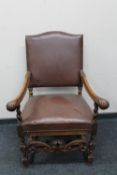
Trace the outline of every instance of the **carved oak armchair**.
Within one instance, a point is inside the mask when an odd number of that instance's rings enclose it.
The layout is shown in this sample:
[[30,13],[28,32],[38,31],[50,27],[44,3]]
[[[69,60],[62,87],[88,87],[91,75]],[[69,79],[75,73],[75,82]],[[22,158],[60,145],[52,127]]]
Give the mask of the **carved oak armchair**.
[[[55,151],[62,151],[62,152],[78,150],[82,151],[84,156],[85,160],[90,163],[93,161],[93,151],[95,147],[95,139],[96,135],[97,127],[96,117],[98,112],[98,108],[105,109],[109,107],[109,103],[104,99],[96,95],[89,85],[87,78],[83,70],[83,35],[75,35],[62,32],[49,32],[41,34],[32,36],[26,36],[26,43],[27,65],[27,70],[22,88],[18,96],[7,104],[7,109],[10,111],[17,111],[17,122],[18,134],[21,141],[21,150],[23,154],[22,162],[24,166],[28,166],[31,155],[36,152],[41,150],[46,151],[54,152]],[[45,95],[33,96],[33,88],[40,87],[60,87],[63,86],[78,86],[78,94]],[[82,89],[83,85],[91,98],[94,102],[94,108],[92,111],[82,96]],[[20,105],[27,90],[29,90],[29,99],[21,112],[20,110]],[[63,137],[69,136],[70,139],[66,141]],[[47,139],[41,139],[45,136],[48,136]],[[49,138],[53,137],[54,135],[54,139],[49,139]],[[61,136],[58,140],[57,136]]]

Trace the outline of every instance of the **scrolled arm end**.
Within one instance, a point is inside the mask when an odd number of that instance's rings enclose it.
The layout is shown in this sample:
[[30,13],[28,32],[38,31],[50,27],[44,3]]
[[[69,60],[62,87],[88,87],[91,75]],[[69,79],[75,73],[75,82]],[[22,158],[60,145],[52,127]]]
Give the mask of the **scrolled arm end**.
[[7,110],[11,111],[15,111],[22,101],[27,90],[30,80],[30,78],[31,74],[28,70],[25,75],[24,81],[21,89],[19,93],[14,100],[13,100],[9,102],[8,102],[6,106]]
[[103,110],[108,108],[109,106],[109,102],[108,101],[104,99],[99,97],[100,98],[97,98],[96,102],[101,109],[103,109]]
[[106,100],[96,95],[94,91],[92,89],[89,83],[85,73],[84,73],[82,69],[80,72],[82,82],[83,82],[85,88],[89,95],[92,99],[94,102],[95,103],[102,109],[107,109],[109,106],[109,102]]
[[17,107],[18,107],[17,102],[16,100],[11,100],[13,101],[8,102],[6,106],[7,110],[10,111],[15,111]]

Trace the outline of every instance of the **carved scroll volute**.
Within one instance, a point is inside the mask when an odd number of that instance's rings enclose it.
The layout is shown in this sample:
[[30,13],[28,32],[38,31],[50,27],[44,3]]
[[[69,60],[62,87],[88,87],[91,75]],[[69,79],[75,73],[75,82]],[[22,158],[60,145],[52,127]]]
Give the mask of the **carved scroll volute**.
[[84,151],[87,147],[86,141],[80,140],[78,139],[67,142],[67,144],[64,140],[60,139],[57,139],[59,140],[53,140],[48,142],[38,141],[33,141],[27,146],[31,149],[35,149],[37,151],[41,151],[39,150],[43,151],[56,152],[60,152],[58,151],[63,152],[72,151],[79,150]]

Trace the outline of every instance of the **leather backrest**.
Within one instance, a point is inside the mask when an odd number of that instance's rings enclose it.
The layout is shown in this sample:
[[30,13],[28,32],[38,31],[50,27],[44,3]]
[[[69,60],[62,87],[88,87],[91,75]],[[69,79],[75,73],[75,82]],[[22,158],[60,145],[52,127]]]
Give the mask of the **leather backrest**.
[[26,36],[26,44],[27,64],[27,69],[32,72],[31,73],[31,78],[30,87],[37,87],[62,86],[78,86],[80,82],[80,77],[79,72],[81,68],[82,70],[83,54],[83,35],[75,35],[62,32],[48,32],[46,33],[40,34],[38,35]]

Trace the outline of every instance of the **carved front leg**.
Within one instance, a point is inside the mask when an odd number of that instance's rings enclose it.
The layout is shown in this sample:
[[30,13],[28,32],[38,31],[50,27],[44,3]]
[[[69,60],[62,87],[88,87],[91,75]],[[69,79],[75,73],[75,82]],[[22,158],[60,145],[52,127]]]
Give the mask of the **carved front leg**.
[[94,155],[93,154],[95,147],[96,143],[95,139],[96,141],[97,129],[97,123],[96,118],[98,111],[98,105],[96,104],[94,104],[94,116],[93,121],[92,130],[89,142],[87,152],[87,159],[88,163],[92,163],[94,159]]
[[20,141],[20,149],[22,153],[22,157],[23,155],[22,159],[22,163],[26,168],[28,166],[29,162],[28,148],[26,144],[26,136],[24,132],[23,131],[22,127],[19,125],[18,128],[18,134]]
[[22,163],[26,168],[29,164],[29,156],[28,149],[26,145],[21,145],[21,147],[20,147],[23,155],[22,159]]

